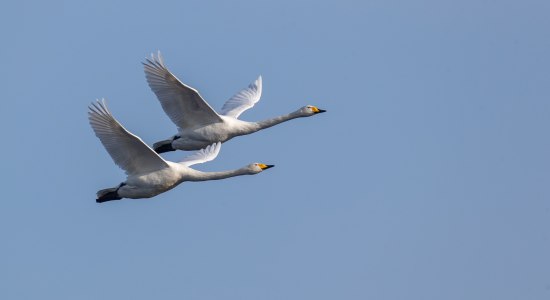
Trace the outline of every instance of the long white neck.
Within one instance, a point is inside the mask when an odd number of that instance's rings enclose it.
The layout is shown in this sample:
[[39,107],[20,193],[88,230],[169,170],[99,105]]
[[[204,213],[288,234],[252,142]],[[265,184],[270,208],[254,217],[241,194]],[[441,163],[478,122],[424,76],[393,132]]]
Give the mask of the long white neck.
[[218,180],[237,176],[246,175],[250,174],[246,167],[238,169],[229,171],[209,172],[204,172],[196,170],[185,176],[184,181],[199,181]]
[[299,110],[288,114],[282,115],[265,120],[257,122],[250,122],[255,126],[251,126],[250,130],[252,131],[245,133],[247,134],[271,127],[284,122],[297,118],[302,117]]

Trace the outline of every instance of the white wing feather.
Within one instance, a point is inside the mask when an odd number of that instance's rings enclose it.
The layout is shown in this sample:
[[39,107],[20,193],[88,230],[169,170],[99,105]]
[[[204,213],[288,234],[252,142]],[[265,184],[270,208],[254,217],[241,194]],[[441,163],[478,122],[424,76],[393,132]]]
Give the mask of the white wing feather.
[[217,142],[208,146],[205,148],[195,152],[192,154],[184,158],[180,163],[181,164],[189,167],[189,166],[214,160],[218,155],[221,148],[221,143]]
[[223,106],[221,112],[222,115],[238,118],[242,113],[248,109],[253,107],[260,99],[262,91],[262,78],[260,75],[257,79],[246,88],[242,90],[229,99]]
[[107,107],[104,99],[96,101],[89,106],[89,121],[92,128],[115,163],[129,175],[136,175],[151,172],[169,167],[169,165],[153,150],[148,146],[138,137],[126,130],[112,115]]
[[180,128],[188,128],[196,126],[202,126],[214,123],[223,122],[221,118],[215,111],[200,95],[197,90],[184,84],[169,71],[164,64],[160,51],[156,58],[152,53],[151,59],[147,59],[143,64],[146,77],[148,84],[159,100],[163,109],[172,121]]

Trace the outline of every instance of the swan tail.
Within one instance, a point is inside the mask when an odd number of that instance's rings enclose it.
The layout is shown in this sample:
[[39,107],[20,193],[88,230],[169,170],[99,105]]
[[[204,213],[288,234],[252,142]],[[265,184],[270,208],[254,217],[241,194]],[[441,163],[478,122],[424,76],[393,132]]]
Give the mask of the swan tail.
[[102,203],[107,201],[118,200],[122,199],[123,198],[119,196],[118,191],[119,187],[115,188],[110,188],[101,190],[97,192],[97,197],[96,202],[98,203]]
[[164,140],[156,143],[154,143],[153,147],[154,151],[158,153],[162,153],[166,152],[175,151],[175,150],[172,146],[172,141],[174,140]]

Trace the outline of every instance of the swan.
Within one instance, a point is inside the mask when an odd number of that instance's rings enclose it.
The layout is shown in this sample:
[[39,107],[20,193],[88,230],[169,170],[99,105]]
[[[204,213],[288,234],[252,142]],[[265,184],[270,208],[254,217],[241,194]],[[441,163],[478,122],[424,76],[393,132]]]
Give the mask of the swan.
[[246,88],[237,93],[224,104],[219,115],[202,97],[197,90],[183,83],[168,70],[159,51],[157,57],[153,54],[143,62],[146,79],[150,87],[157,97],[164,111],[178,128],[178,133],[169,139],[158,142],[153,145],[153,149],[158,153],[162,153],[177,150],[198,150],[216,142],[224,142],[234,137],[253,133],[296,118],[312,116],[327,111],[311,105],[308,105],[288,114],[257,122],[248,122],[237,119],[241,114],[260,100],[262,89],[262,77],[260,76]]
[[188,156],[178,163],[167,161],[162,158],[138,137],[125,129],[112,115],[106,106],[106,102],[102,98],[89,106],[88,116],[91,127],[115,163],[127,173],[127,179],[116,187],[104,189],[97,192],[96,202],[100,203],[113,200],[119,200],[123,198],[149,198],[172,189],[184,181],[201,181],[222,179],[242,175],[251,175],[259,173],[274,166],[260,163],[254,163],[236,170],[217,172],[203,172],[190,168],[191,165],[202,163],[215,159],[221,148],[221,142],[214,143]]

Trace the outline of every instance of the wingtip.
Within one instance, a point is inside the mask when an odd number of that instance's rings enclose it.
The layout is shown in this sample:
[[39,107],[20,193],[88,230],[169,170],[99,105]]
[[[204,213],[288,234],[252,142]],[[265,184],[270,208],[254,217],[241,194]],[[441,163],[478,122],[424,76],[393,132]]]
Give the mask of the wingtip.
[[94,102],[93,100],[88,106],[88,107],[90,111],[94,111],[97,110],[101,103],[101,100],[98,98],[96,98]]
[[156,56],[154,52],[152,52],[150,53],[150,57],[145,57],[145,61],[141,63],[147,68],[148,67],[161,67],[166,68],[164,64],[164,60],[160,50],[157,50]]
[[261,93],[263,84],[263,80],[261,74],[258,78],[257,82],[256,80],[256,85],[259,93]]
[[164,60],[160,50],[157,50],[157,58],[159,63],[163,66],[164,66]]
[[208,152],[215,153],[217,155],[219,152],[221,148],[221,142],[218,141],[208,146],[207,149]]
[[94,113],[97,114],[104,114],[111,115],[111,114],[107,106],[107,102],[105,98],[100,98],[102,99],[97,98],[95,101],[91,102],[91,103],[88,107],[89,111],[87,112],[90,114]]
[[221,148],[221,144],[219,141],[216,145],[215,150],[215,154],[214,158],[216,158],[220,152]]

